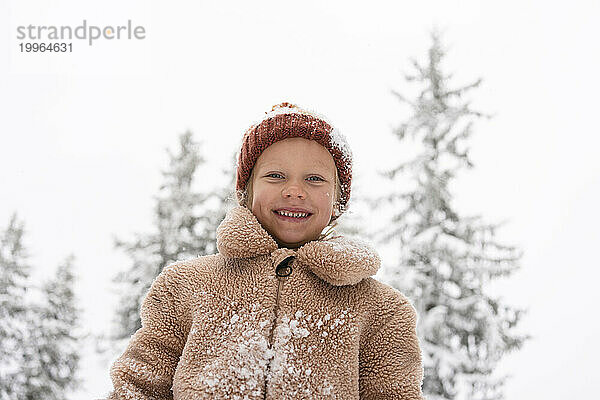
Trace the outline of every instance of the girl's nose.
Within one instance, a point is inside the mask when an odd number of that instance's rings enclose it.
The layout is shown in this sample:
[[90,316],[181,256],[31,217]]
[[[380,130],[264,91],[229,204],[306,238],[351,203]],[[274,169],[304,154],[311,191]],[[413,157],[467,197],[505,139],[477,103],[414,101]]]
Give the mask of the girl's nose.
[[283,197],[288,198],[293,197],[291,198],[296,198],[305,199],[306,195],[306,194],[299,185],[293,184],[292,185],[286,186],[283,191],[282,193]]

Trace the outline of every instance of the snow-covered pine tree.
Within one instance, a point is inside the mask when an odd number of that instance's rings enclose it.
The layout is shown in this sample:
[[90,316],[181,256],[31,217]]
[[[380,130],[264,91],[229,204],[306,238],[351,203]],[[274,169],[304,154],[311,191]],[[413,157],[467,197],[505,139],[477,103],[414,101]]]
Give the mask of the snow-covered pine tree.
[[213,193],[214,210],[209,214],[212,226],[214,227],[212,234],[215,239],[215,246],[216,244],[216,229],[225,217],[227,212],[234,207],[237,206],[237,199],[235,193],[235,189],[238,153],[234,153],[230,156],[230,160],[221,171],[223,178],[219,180],[217,187]]
[[115,351],[121,351],[132,335],[141,327],[140,312],[141,303],[152,282],[165,266],[178,260],[189,259],[216,252],[216,227],[221,220],[222,211],[218,192],[197,192],[192,188],[196,171],[205,161],[200,152],[200,144],[195,142],[190,130],[179,136],[179,148],[176,155],[167,149],[170,160],[168,169],[162,172],[165,181],[160,187],[159,195],[155,197],[155,232],[148,234],[136,234],[136,239],[130,242],[115,239],[115,246],[125,251],[132,260],[131,268],[117,274],[113,281],[121,287],[119,306],[113,331],[110,336]]
[[27,320],[28,314],[27,305],[27,294],[31,267],[28,261],[28,255],[23,245],[24,223],[19,221],[16,213],[13,213],[6,229],[1,233],[0,240],[0,400],[14,400],[23,398],[20,390],[24,385],[19,369],[23,358],[24,339],[28,329]]
[[[474,121],[487,116],[472,109],[469,101],[462,99],[468,91],[479,86],[481,79],[462,87],[451,87],[449,80],[453,77],[442,72],[442,60],[446,53],[440,42],[440,34],[434,30],[426,64],[422,65],[412,59],[415,73],[405,75],[406,81],[416,84],[420,93],[412,100],[393,90],[394,95],[411,110],[412,114],[392,132],[405,144],[410,136],[418,149],[414,157],[383,174],[390,180],[390,193],[381,204],[394,205],[390,223],[382,229],[381,241],[395,243],[399,248],[400,257],[396,266],[388,274],[390,282],[410,298],[418,313],[417,330],[422,346],[425,375],[423,386],[424,395],[430,400],[464,399],[477,400],[497,400],[503,398],[503,385],[507,376],[493,377],[494,370],[503,355],[521,347],[528,335],[517,335],[514,330],[524,311],[505,305],[500,297],[494,298],[485,292],[485,285],[494,279],[508,276],[519,268],[518,262],[522,255],[515,247],[500,244],[493,238],[501,224],[482,223],[480,216],[462,216],[453,207],[449,184],[460,169],[473,167],[466,143],[472,132]],[[405,178],[405,182],[399,183],[399,178]]]
[[42,303],[32,305],[29,309],[28,328],[25,343],[23,350],[25,354],[20,367],[20,374],[24,382],[20,399],[25,400],[65,400],[74,389],[80,386],[81,381],[77,376],[80,358],[78,347],[80,345],[77,330],[81,312],[75,304],[73,264],[74,256],[70,255],[58,268],[54,277],[43,284],[41,288]]

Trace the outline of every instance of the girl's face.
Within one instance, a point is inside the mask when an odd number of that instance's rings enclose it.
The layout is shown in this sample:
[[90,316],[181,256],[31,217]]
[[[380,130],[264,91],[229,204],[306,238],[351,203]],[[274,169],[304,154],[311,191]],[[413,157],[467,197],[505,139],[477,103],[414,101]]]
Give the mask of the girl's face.
[[[330,220],[333,211],[335,180],[335,164],[333,158],[326,148],[315,141],[296,137],[278,141],[266,148],[259,157],[254,167],[252,187],[253,194],[250,209],[264,228],[274,237],[280,247],[295,248],[317,238]],[[281,213],[293,214],[287,216]]]

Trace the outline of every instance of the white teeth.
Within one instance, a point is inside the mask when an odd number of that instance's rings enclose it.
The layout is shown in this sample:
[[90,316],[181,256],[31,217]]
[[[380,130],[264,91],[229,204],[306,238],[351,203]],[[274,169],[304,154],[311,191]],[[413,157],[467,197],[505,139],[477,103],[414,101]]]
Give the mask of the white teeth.
[[308,213],[296,213],[284,211],[276,211],[278,214],[290,217],[300,218],[307,217],[308,215]]

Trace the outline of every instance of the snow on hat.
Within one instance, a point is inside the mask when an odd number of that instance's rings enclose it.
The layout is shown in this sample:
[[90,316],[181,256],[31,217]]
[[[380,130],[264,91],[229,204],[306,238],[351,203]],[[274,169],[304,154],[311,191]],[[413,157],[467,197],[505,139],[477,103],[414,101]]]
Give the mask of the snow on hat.
[[340,214],[344,211],[349,200],[351,187],[352,171],[352,153],[345,138],[324,116],[312,111],[307,110],[290,103],[283,102],[276,105],[260,120],[251,125],[245,132],[238,160],[237,169],[236,191],[239,204],[242,204],[244,192],[253,168],[261,153],[269,146],[278,141],[289,138],[298,137],[316,141],[328,150],[333,157],[337,170],[341,190],[339,204]]

